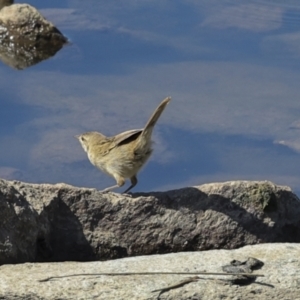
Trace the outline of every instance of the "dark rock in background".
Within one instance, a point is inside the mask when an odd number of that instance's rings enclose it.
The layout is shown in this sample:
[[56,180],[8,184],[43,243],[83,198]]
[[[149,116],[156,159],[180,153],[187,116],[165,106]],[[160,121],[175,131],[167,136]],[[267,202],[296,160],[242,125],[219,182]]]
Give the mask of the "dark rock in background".
[[61,32],[51,23],[44,18],[35,8],[27,4],[15,4],[9,5],[11,1],[2,1],[0,4],[0,59],[8,65],[17,69],[23,69],[38,63],[39,62],[55,55],[67,42],[67,38],[63,36]]
[[14,1],[12,0],[0,0],[0,11],[3,7],[8,6],[12,4],[13,4]]
[[46,184],[30,184],[14,181],[0,180],[0,250],[0,263],[35,261],[59,261],[72,260],[83,261],[112,259],[130,256],[187,251],[193,251],[213,249],[232,249],[251,244],[281,242],[300,242],[300,200],[286,187],[277,186],[269,182],[259,182],[239,181],[209,184],[165,192],[127,195],[112,193],[102,193],[94,189],[78,188],[63,184],[50,185]]

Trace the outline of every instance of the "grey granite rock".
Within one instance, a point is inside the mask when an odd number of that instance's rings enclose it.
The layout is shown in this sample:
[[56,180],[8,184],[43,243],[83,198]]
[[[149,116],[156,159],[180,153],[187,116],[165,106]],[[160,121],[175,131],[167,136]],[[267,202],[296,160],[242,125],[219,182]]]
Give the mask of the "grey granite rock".
[[[300,300],[300,244],[286,244],[264,244],[249,246],[233,250],[213,250],[198,252],[187,252],[171,254],[134,257],[102,262],[87,262],[83,263],[75,262],[49,263],[29,263],[14,265],[4,265],[0,267],[0,299],[37,299],[41,300],[58,299],[131,299],[137,299],[200,300],[222,299],[231,300],[249,300],[254,299],[273,300]],[[243,286],[231,283],[234,276],[216,276],[198,275],[202,279],[162,293],[158,299],[159,292],[152,293],[151,291],[174,285],[187,278],[194,275],[144,275],[110,276],[99,275],[103,272],[158,272],[162,271],[177,272],[194,272],[198,271],[215,272],[222,272],[222,266],[235,259],[244,260],[250,257],[254,257],[264,262],[264,266],[260,270],[255,270],[253,274],[261,274],[265,277],[257,277],[255,282]],[[57,278],[44,282],[39,281],[50,276],[66,276],[61,278]]]
[[287,187],[277,186],[269,182],[257,182],[241,181],[207,184],[197,187],[193,187],[170,191],[127,195],[112,193],[102,193],[94,189],[78,188],[64,184],[28,184],[23,182],[0,180],[0,249],[0,263],[33,262],[49,262],[70,260],[85,261],[113,259],[130,256],[187,251],[195,251],[213,249],[232,249],[251,244],[281,242],[300,242],[300,201]]

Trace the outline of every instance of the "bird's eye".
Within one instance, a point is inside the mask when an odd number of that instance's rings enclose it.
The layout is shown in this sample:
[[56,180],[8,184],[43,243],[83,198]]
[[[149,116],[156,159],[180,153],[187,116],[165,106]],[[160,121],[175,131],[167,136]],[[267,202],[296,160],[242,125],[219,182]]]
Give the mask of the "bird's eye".
[[81,141],[83,141],[84,143],[85,139],[84,137],[80,137]]

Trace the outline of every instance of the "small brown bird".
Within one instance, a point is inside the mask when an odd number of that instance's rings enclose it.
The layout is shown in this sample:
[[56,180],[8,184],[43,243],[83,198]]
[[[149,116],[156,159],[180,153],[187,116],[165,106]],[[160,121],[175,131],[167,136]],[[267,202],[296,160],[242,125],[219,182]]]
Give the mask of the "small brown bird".
[[115,178],[117,184],[102,190],[105,192],[123,186],[126,178],[130,178],[131,184],[124,192],[125,194],[137,184],[137,174],[142,167],[150,157],[153,151],[151,137],[153,129],[162,112],[170,101],[172,97],[166,97],[156,109],[148,121],[143,129],[137,129],[126,131],[112,137],[107,137],[100,133],[96,132],[89,132],[76,136],[87,154],[89,159],[92,164],[107,174]]

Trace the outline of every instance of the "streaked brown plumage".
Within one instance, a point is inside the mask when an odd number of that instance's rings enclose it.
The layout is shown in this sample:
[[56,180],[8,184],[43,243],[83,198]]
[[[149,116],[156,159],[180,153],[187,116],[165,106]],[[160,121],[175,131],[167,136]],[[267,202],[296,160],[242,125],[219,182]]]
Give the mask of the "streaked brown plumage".
[[126,177],[130,179],[131,183],[128,189],[126,189],[124,193],[126,193],[134,187],[138,183],[137,174],[142,167],[150,157],[153,150],[152,147],[151,135],[154,127],[161,114],[171,99],[170,97],[166,97],[156,109],[148,121],[143,129],[137,129],[126,131],[112,137],[107,137],[98,132],[89,132],[76,136],[87,154],[89,159],[92,164],[107,174],[115,178],[117,184],[103,190],[105,192],[124,185]]

